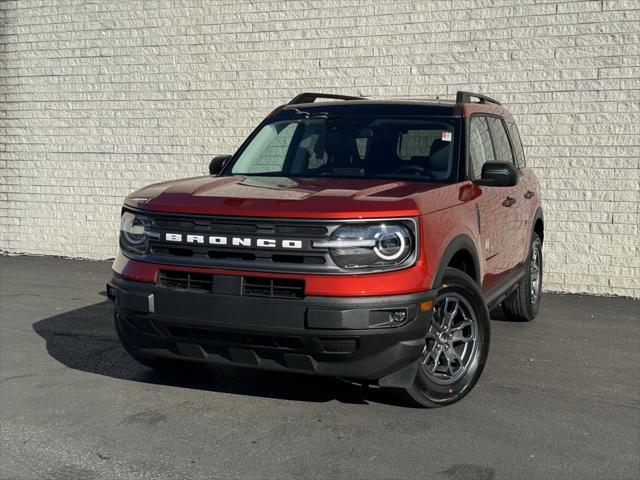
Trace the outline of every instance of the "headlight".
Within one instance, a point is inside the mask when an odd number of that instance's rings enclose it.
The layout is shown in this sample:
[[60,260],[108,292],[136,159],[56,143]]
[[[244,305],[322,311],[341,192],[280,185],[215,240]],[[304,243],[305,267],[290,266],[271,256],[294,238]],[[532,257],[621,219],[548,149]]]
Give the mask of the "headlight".
[[120,231],[120,239],[121,247],[126,251],[138,254],[145,254],[149,244],[147,232],[149,228],[149,221],[146,216],[129,212],[124,212],[121,218]]
[[348,224],[340,227],[333,232],[328,241],[314,242],[314,247],[323,248],[328,248],[333,260],[339,267],[347,269],[385,267],[400,265],[407,261],[414,251],[415,244],[411,230],[402,223],[383,223],[381,224]]

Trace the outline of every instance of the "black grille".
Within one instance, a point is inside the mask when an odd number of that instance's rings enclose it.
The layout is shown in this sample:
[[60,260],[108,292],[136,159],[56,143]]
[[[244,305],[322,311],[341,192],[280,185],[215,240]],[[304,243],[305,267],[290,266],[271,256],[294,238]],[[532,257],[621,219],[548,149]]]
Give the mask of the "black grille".
[[[319,223],[303,220],[197,216],[181,216],[165,214],[148,214],[151,218],[151,227],[153,234],[150,238],[149,261],[170,265],[201,267],[214,267],[279,272],[327,272],[340,270],[333,262],[328,249],[313,247],[313,242],[326,241],[330,235],[339,226],[337,221],[323,221]],[[166,234],[181,235],[180,240],[175,241],[167,239]],[[300,245],[295,247],[286,247],[284,241],[295,242]],[[197,236],[198,241],[187,241],[188,235]],[[233,244],[233,239],[241,239],[243,243]],[[268,242],[268,246],[258,244],[259,240]],[[209,240],[214,236],[219,244]]]
[[219,223],[211,223],[211,231],[214,233],[223,233],[236,234],[240,233],[247,234],[254,234],[258,232],[258,226],[250,224],[241,224]]
[[357,338],[322,338],[321,341],[324,352],[335,353],[352,353],[356,351],[358,347]]
[[280,254],[272,255],[272,261],[276,263],[287,263],[304,264],[308,264],[321,265],[325,263],[325,259],[320,256],[289,255]]
[[187,220],[170,219],[160,218],[155,218],[152,222],[153,227],[158,228],[162,228],[184,230],[192,230],[196,229],[196,222]]
[[163,287],[201,292],[233,295],[254,296],[274,298],[299,299],[304,298],[305,284],[303,280],[287,279],[264,277],[256,277],[229,275],[216,275],[182,271],[164,270],[159,272],[158,285]]
[[160,271],[158,281],[159,284],[165,287],[201,291],[211,292],[212,288],[212,275],[208,274],[204,274],[182,271]]
[[274,230],[277,235],[289,235],[306,236],[321,237],[325,236],[328,232],[327,228],[323,226],[307,225],[275,225]]
[[192,232],[193,231],[201,232],[242,234],[252,234],[257,233],[259,229],[258,225],[253,224],[235,223],[215,221],[211,220],[199,219],[190,220],[158,217],[152,220],[153,227],[161,229]]
[[[144,212],[150,218],[149,251],[141,256],[127,251],[127,257],[158,264],[200,268],[218,268],[230,270],[283,273],[329,273],[340,274],[357,272],[347,272],[334,262],[329,248],[316,245],[325,243],[339,227],[345,224],[346,220],[318,220],[190,215]],[[415,233],[415,222],[408,219],[397,219],[409,228]],[[416,253],[401,265],[393,268],[404,268],[415,260]]]
[[300,280],[281,279],[277,278],[253,277],[244,276],[242,279],[242,295],[267,297],[276,298],[304,298],[304,281]]

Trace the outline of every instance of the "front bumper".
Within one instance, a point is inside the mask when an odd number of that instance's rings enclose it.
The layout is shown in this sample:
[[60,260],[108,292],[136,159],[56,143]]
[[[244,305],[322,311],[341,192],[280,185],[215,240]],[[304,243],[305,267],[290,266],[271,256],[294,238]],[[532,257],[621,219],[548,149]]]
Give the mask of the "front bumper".
[[[423,302],[435,299],[435,291],[404,295],[369,297],[306,297],[302,299],[282,299],[218,294],[163,287],[153,284],[128,280],[115,275],[106,287],[109,297],[115,301],[116,327],[123,343],[134,356],[145,358],[165,357],[223,365],[230,365],[278,371],[291,371],[369,381],[379,380],[382,386],[403,386],[414,377],[416,361],[424,348],[424,340],[431,317],[431,309],[420,308]],[[388,310],[406,310],[407,320],[399,326],[380,326],[380,319],[388,317]]]

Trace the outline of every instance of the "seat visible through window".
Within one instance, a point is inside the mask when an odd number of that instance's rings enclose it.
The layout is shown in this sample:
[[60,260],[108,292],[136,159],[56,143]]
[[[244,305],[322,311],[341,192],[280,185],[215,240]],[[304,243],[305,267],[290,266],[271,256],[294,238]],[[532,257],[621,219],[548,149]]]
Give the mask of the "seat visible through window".
[[440,139],[435,139],[430,148],[427,172],[437,179],[446,179],[451,173],[451,165],[452,161],[451,148],[452,150],[451,143]]
[[340,131],[329,131],[326,138],[325,147],[328,158],[328,163],[332,172],[341,175],[359,175],[363,174],[363,166],[359,155],[355,137]]

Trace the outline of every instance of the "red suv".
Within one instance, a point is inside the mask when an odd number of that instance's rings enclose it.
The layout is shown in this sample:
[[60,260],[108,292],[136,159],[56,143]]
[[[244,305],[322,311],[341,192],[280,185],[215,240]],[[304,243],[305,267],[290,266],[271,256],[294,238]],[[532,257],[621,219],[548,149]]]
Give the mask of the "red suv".
[[115,304],[115,327],[126,350],[138,361],[155,369],[193,368],[205,363],[332,376],[387,387],[415,405],[434,407],[456,402],[470,391],[482,372],[489,348],[489,310],[501,303],[507,318],[524,322],[535,318],[541,299],[543,222],[538,181],[526,164],[514,118],[495,100],[479,94],[458,91],[456,101],[373,101],[358,97],[305,93],[273,111],[233,155],[213,158],[209,175],[155,184],[141,189],[126,198],[121,218],[120,247],[107,292]]

